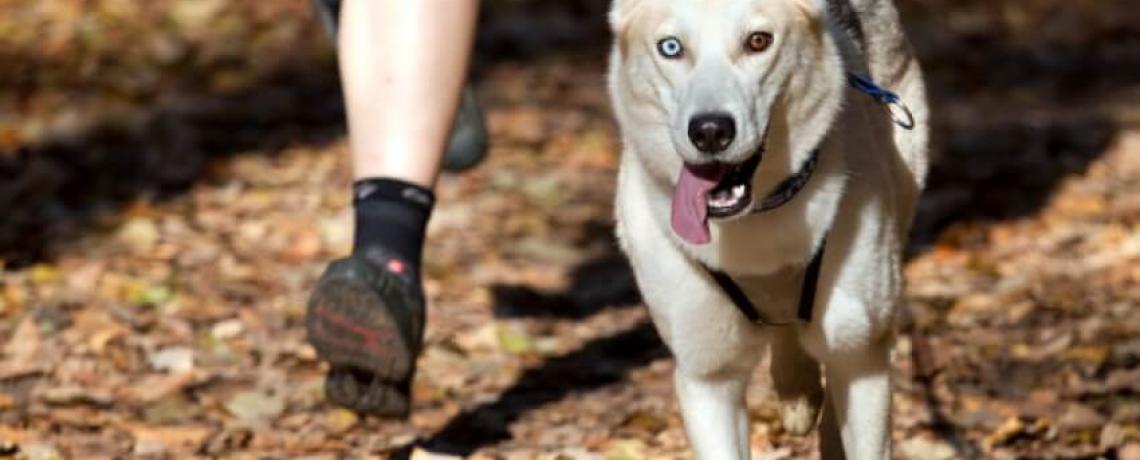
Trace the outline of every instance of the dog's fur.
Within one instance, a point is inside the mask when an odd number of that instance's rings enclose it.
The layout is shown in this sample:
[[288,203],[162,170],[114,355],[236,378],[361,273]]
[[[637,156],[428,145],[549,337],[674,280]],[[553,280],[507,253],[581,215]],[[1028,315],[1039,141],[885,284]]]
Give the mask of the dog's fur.
[[[624,144],[616,202],[617,232],[658,330],[676,357],[675,385],[689,439],[698,459],[749,459],[749,426],[744,397],[745,386],[766,345],[771,351],[771,374],[782,405],[785,428],[803,434],[815,426],[822,407],[821,447],[824,458],[890,459],[890,406],[889,357],[893,318],[900,302],[902,250],[927,169],[927,108],[923,80],[891,0],[615,0],[610,16],[615,38],[610,64],[609,87]],[[686,136],[685,125],[695,112],[712,110],[730,113],[738,124],[736,140],[720,159],[738,163],[766,143],[762,162],[751,180],[754,204],[803,165],[813,149],[819,148],[819,165],[807,186],[789,204],[765,213],[710,221],[711,243],[695,246],[676,236],[670,225],[670,201],[683,161],[699,161],[700,154]],[[794,320],[805,266],[828,236],[812,321],[779,328],[751,324],[702,269],[701,264],[730,273],[768,319]],[[908,130],[894,125],[885,107],[846,85],[846,71],[867,75],[900,95],[913,113],[917,126]],[[741,52],[741,42],[751,31],[770,31],[776,39],[767,51],[754,55]],[[656,42],[666,36],[678,36],[687,47],[684,59],[665,60],[655,51]],[[821,383],[821,364],[827,380],[826,398]]]

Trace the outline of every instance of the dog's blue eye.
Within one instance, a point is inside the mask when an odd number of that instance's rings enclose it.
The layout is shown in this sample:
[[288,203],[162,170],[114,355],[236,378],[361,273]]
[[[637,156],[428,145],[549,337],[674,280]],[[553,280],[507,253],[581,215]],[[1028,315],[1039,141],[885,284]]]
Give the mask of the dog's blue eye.
[[668,37],[661,40],[657,43],[657,47],[660,54],[664,57],[672,59],[680,57],[683,53],[683,47],[679,39],[672,37]]

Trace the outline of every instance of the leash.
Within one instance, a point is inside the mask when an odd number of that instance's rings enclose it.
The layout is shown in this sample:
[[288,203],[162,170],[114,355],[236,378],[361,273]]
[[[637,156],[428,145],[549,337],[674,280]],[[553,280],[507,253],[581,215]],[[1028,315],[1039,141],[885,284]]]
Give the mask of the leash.
[[[903,128],[909,130],[914,128],[915,120],[909,109],[897,94],[878,85],[869,79],[849,72],[848,82],[853,88],[875,99],[889,109],[894,123]],[[725,272],[713,269],[704,264],[700,264],[731,301],[738,311],[753,323],[769,326],[782,326],[790,325],[795,322],[774,322],[765,317],[751,301],[741,287]],[[819,150],[815,149],[798,172],[783,181],[761,201],[760,207],[751,213],[765,212],[782,206],[791,201],[806,185],[818,163]],[[813,317],[814,307],[823,257],[827,242],[826,232],[824,238],[805,270],[797,310],[797,318],[804,323],[810,323]]]
[[905,129],[910,130],[915,127],[915,120],[913,115],[910,110],[897,94],[878,85],[868,78],[848,72],[848,84],[855,89],[873,98],[888,108],[895,124]]

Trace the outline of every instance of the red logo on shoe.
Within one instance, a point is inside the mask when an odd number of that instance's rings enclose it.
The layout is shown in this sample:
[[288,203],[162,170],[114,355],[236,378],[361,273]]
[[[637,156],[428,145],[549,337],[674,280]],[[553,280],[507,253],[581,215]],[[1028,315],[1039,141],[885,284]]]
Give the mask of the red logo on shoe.
[[387,269],[394,273],[399,274],[403,274],[406,269],[406,265],[401,261],[397,259],[390,259],[386,265]]
[[[360,348],[382,357],[391,355],[390,347],[393,340],[392,331],[376,327],[371,328],[360,324],[355,320],[342,314],[336,310],[324,305],[320,305],[315,309],[316,314],[324,320],[319,333],[319,340],[336,343],[340,346],[354,349]],[[360,342],[355,341],[343,334],[347,332],[359,336]]]

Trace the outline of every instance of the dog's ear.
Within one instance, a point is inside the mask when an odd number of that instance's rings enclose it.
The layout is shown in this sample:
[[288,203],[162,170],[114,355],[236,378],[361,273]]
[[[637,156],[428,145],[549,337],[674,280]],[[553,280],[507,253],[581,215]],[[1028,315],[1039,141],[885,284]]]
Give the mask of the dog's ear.
[[612,0],[609,16],[609,20],[611,27],[616,31],[620,28],[625,26],[630,14],[642,0]]
[[628,55],[629,39],[629,30],[631,25],[633,13],[637,7],[643,0],[613,0],[608,18],[612,33],[613,33],[622,56]]
[[810,17],[821,19],[828,11],[829,4],[835,1],[847,1],[845,0],[792,0],[796,7]]

